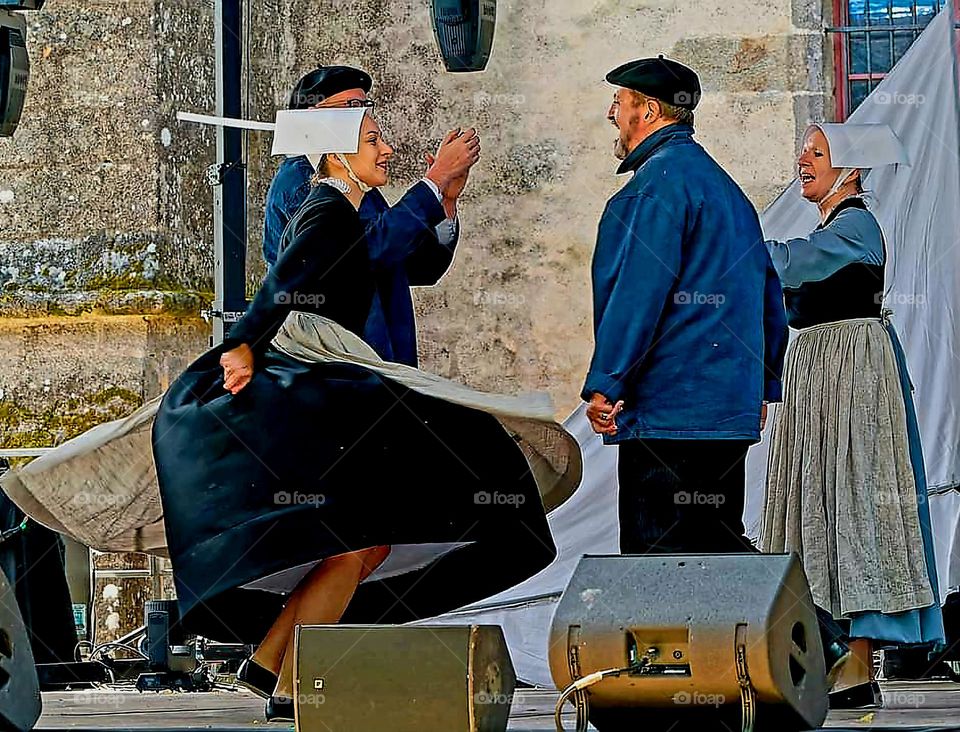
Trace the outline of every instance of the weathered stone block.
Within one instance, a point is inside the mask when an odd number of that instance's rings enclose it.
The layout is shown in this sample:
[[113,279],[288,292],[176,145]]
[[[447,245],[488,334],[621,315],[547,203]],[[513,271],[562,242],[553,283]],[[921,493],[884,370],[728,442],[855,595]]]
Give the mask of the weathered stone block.
[[823,81],[823,38],[812,34],[731,38],[716,36],[686,39],[677,44],[671,56],[698,70],[705,93],[714,91],[766,93],[772,91],[804,92],[808,90],[821,88]]
[[126,416],[147,399],[157,395],[208,345],[209,327],[200,320],[183,320],[166,317],[92,315],[74,318],[19,319],[0,318],[0,444],[4,447],[48,447],[62,442],[101,422]]

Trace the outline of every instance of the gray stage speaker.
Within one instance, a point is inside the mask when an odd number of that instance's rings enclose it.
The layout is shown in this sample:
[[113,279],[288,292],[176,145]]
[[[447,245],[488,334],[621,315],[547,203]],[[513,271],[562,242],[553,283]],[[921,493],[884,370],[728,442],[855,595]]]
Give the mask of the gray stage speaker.
[[800,561],[793,555],[731,554],[727,555],[584,556],[559,602],[551,629],[549,665],[556,685],[565,690],[575,679],[608,669],[631,669],[584,689],[590,720],[599,730],[740,729],[743,716],[756,720],[756,729],[784,732],[817,728],[827,716],[827,693],[823,653],[814,606]]
[[38,680],[29,638],[18,608],[17,600],[4,572],[0,569],[0,729],[24,732],[33,728],[41,713],[41,703]]
[[330,625],[326,626],[297,626],[294,661],[295,718],[298,732],[505,732],[516,679],[501,628],[494,626],[384,626]]

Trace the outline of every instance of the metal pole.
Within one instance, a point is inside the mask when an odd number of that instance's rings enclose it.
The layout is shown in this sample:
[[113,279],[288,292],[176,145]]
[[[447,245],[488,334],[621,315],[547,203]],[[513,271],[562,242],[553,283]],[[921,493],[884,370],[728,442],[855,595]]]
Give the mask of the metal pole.
[[[217,183],[214,187],[214,335],[214,344],[221,343],[230,323],[234,322],[246,308],[245,284],[246,228],[246,171],[243,161],[243,132],[238,129],[222,126],[217,128]],[[242,29],[241,0],[215,0],[215,43],[216,115],[237,118],[241,117]]]

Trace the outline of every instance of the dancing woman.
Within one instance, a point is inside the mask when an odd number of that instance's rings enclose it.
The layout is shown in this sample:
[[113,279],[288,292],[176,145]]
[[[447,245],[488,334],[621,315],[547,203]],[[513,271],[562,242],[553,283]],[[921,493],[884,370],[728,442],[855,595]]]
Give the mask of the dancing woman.
[[[284,232],[279,260],[226,342],[194,363],[168,391],[154,423],[153,440],[169,548],[183,621],[188,630],[213,638],[260,643],[242,676],[267,696],[267,718],[292,716],[294,627],[338,622],[395,623],[431,617],[492,595],[530,577],[550,563],[556,554],[537,480],[518,437],[490,413],[408,387],[420,372],[402,365],[405,382],[384,377],[375,353],[359,339],[371,308],[375,281],[358,211],[365,190],[385,184],[391,152],[374,118],[363,109],[311,111],[323,139],[302,153],[323,152],[310,196]],[[442,545],[439,557],[403,573],[389,567],[392,551],[413,545]],[[301,576],[288,596],[268,589],[270,578]],[[475,161],[481,153],[476,137],[456,141]],[[321,357],[342,347],[359,358]],[[579,453],[571,464],[579,477]]]

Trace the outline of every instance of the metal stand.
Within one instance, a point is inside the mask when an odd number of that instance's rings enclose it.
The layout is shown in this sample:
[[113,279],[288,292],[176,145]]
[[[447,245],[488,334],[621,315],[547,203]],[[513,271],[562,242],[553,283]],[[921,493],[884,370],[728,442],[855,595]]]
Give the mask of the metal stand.
[[[214,190],[214,265],[213,344],[221,343],[231,323],[236,321],[246,308],[245,285],[246,229],[246,167],[243,160],[243,131],[232,127],[217,126],[217,164],[210,170],[210,180]],[[241,87],[243,52],[241,0],[215,0],[215,39],[216,115],[222,117],[241,118]]]

